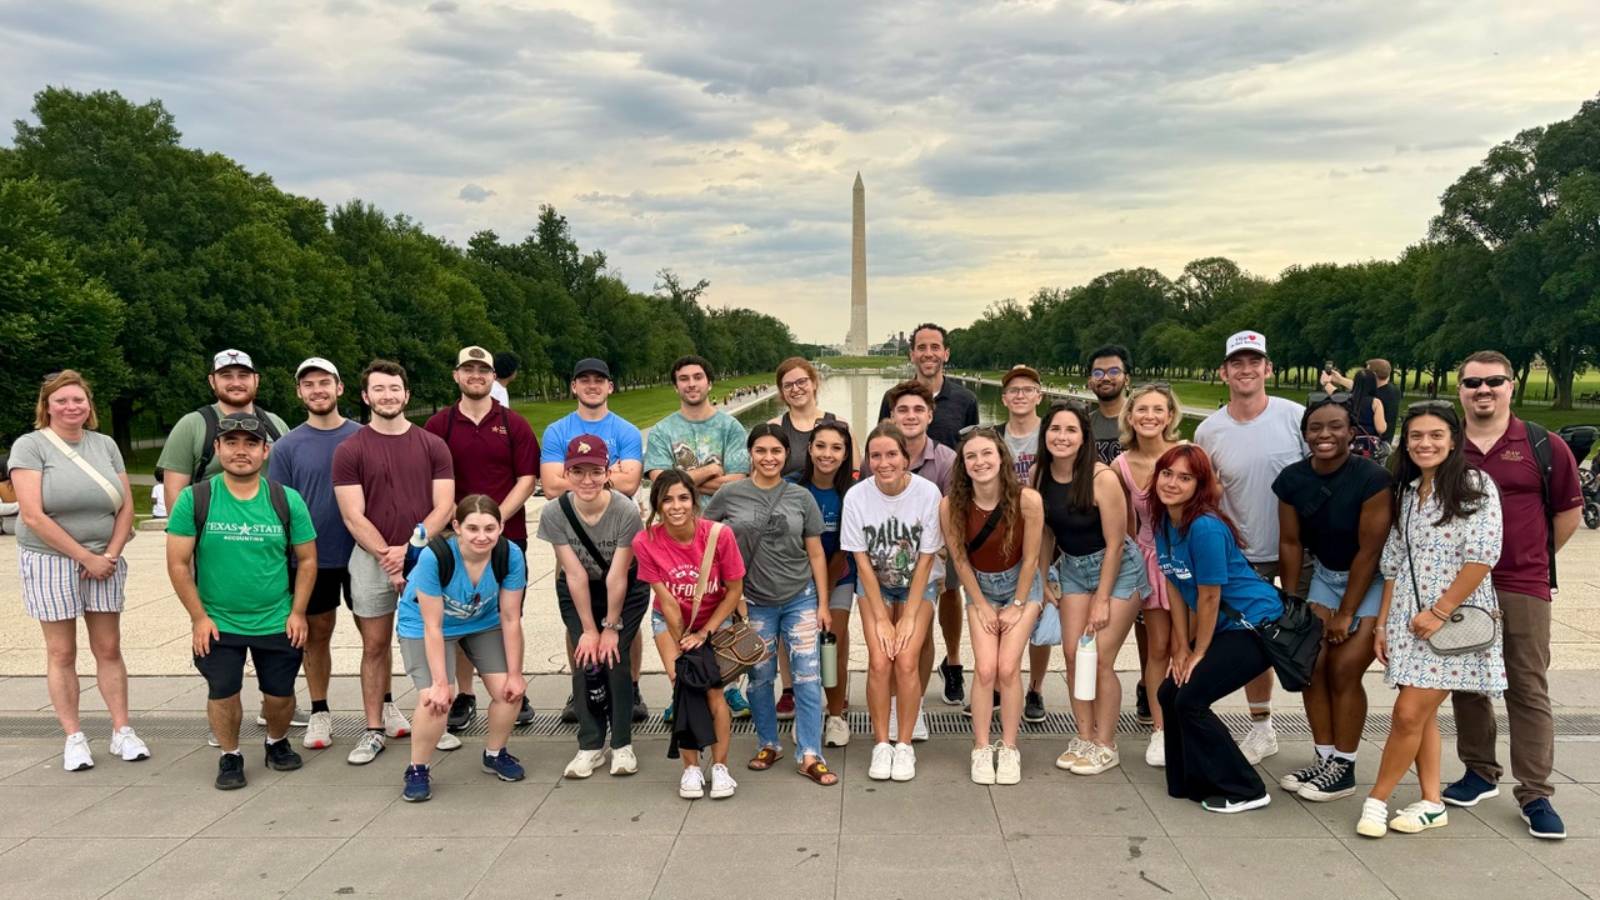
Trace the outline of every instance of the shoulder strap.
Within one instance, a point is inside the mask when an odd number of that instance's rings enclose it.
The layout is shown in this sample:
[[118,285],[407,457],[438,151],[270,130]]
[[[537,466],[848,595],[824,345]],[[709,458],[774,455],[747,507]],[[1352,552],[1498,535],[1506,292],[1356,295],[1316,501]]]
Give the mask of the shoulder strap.
[[491,553],[490,561],[491,569],[495,577],[497,586],[503,587],[503,583],[509,572],[510,566],[510,542],[502,535],[498,540]]
[[994,531],[1003,516],[1005,509],[1004,497],[990,513],[984,524],[972,539],[966,543],[966,552],[969,560],[984,544]]
[[212,487],[211,480],[203,478],[192,484],[191,491],[192,509],[197,551],[208,518],[212,495]]
[[208,403],[197,410],[202,417],[204,424],[204,432],[201,450],[196,467],[191,474],[191,481],[197,483],[204,478],[205,472],[214,456],[214,448],[218,433],[218,427],[220,419],[218,412],[213,404]]
[[700,564],[698,577],[694,592],[691,612],[688,622],[684,623],[685,631],[689,630],[696,619],[704,596],[708,588],[711,566],[714,560],[716,545],[724,526],[718,522],[712,522],[708,534],[707,542]]
[[455,565],[455,560],[447,539],[444,535],[438,535],[431,539],[427,546],[433,553],[437,562],[437,569],[441,590],[446,587],[453,578]]
[[[120,511],[124,499],[122,489],[110,481],[51,429],[47,427],[38,430],[53,446],[93,480],[107,495],[112,502],[114,511]],[[84,440],[88,440],[86,431]]]
[[1553,588],[1557,587],[1556,564],[1556,554],[1553,523],[1554,513],[1552,508],[1550,483],[1553,476],[1553,451],[1548,430],[1539,424],[1524,420],[1527,438],[1540,472],[1541,499],[1545,515],[1547,538],[1546,545],[1549,569],[1549,585]]
[[281,524],[284,541],[287,567],[290,574],[289,586],[292,592],[293,586],[293,573],[297,565],[297,559],[292,538],[292,519],[286,490],[283,484],[266,478],[269,500]]
[[255,414],[261,423],[269,441],[274,442],[278,441],[282,436],[277,427],[273,422],[273,414],[259,406],[254,406]]
[[446,417],[445,431],[443,439],[447,447],[450,445],[456,411],[456,404],[452,403],[445,411]]
[[602,573],[609,572],[611,560],[600,552],[592,540],[581,520],[576,514],[570,491],[562,494],[558,501],[558,505],[590,557],[600,566]]

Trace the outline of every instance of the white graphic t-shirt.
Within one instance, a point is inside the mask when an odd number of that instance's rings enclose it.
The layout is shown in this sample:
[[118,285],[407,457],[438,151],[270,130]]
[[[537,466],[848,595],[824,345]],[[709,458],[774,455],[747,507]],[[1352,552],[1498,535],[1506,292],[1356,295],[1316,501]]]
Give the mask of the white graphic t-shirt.
[[[940,492],[935,483],[913,474],[906,489],[893,496],[883,495],[873,478],[867,478],[852,488],[845,496],[842,517],[840,547],[847,552],[866,552],[881,587],[904,589],[910,587],[912,574],[920,554],[936,554],[944,545],[939,519]],[[943,562],[935,556],[929,580],[931,584],[943,576]]]

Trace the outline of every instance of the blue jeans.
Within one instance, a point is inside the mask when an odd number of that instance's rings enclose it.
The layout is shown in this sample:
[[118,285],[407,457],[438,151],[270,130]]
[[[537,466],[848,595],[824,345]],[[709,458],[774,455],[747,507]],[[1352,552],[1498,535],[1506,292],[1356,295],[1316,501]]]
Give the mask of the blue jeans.
[[781,749],[773,685],[777,675],[777,639],[781,631],[789,656],[796,710],[794,719],[797,762],[809,754],[822,761],[822,697],[817,613],[818,597],[814,584],[808,584],[800,594],[779,606],[749,605],[749,621],[766,643],[769,652],[766,660],[751,670],[747,696],[751,706],[753,722],[760,746]]

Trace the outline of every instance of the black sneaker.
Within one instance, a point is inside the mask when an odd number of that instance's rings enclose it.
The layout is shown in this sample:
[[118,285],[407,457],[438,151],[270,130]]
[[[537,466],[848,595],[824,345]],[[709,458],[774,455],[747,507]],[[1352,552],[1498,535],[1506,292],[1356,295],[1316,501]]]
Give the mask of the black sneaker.
[[1153,725],[1153,718],[1145,685],[1142,681],[1136,684],[1136,720],[1138,724],[1148,726]]
[[515,719],[515,726],[520,727],[526,726],[533,723],[535,715],[530,703],[525,695],[521,701],[521,707]]
[[1297,793],[1301,799],[1318,802],[1326,802],[1344,798],[1353,794],[1356,789],[1355,766],[1352,761],[1333,757],[1315,777],[1303,783]]
[[569,694],[561,713],[561,722],[565,724],[576,724],[578,719],[575,709],[573,696]]
[[1046,721],[1047,713],[1041,691],[1028,690],[1025,696],[1025,704],[1022,717],[1025,722],[1038,724]]
[[472,724],[476,713],[476,703],[474,694],[458,693],[452,703],[447,720],[447,729],[453,732],[464,730]]
[[218,774],[214,783],[215,787],[220,790],[232,790],[246,787],[247,781],[244,771],[244,761],[242,755],[238,753],[222,753],[219,758]]
[[265,764],[269,769],[277,771],[291,771],[300,769],[303,763],[301,758],[293,749],[289,741],[285,738],[274,743],[269,741],[265,743]]
[[[999,716],[1001,711],[1001,698],[997,690],[993,695],[991,715],[995,717]],[[961,715],[970,719],[973,715],[970,701],[962,705]]]
[[649,718],[649,708],[647,704],[644,700],[638,682],[634,681],[633,688],[635,696],[632,711],[632,721],[635,723],[643,723]]
[[939,665],[938,671],[943,681],[942,701],[947,705],[954,706],[962,706],[965,700],[964,681],[964,670],[959,663],[944,662]]

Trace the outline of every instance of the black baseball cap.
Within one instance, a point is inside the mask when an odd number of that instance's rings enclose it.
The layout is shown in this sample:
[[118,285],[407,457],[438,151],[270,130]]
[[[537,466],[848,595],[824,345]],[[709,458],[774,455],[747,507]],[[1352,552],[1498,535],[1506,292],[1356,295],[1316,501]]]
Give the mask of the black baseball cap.
[[572,376],[573,381],[585,374],[593,373],[600,375],[608,380],[612,379],[607,362],[597,358],[585,358],[578,361],[575,365]]

